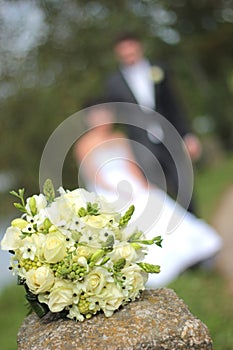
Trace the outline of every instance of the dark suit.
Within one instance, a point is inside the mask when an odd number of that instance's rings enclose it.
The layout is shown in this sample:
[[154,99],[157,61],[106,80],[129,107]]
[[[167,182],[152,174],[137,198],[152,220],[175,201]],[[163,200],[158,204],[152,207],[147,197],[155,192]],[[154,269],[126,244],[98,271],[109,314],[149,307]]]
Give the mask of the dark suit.
[[[159,84],[155,84],[155,91],[156,111],[165,117],[177,130],[182,137],[190,131],[188,127],[174,92],[172,88],[169,80],[168,75],[163,68],[162,68],[165,73],[164,80],[163,78]],[[116,73],[109,77],[106,84],[106,92],[108,101],[113,102],[120,102],[137,103],[137,102],[124,77],[119,69]]]
[[[159,83],[155,83],[155,95],[156,111],[168,120],[177,130],[181,137],[190,132],[174,92],[169,81],[168,76],[163,67],[164,77]],[[129,138],[142,144],[153,153],[158,160],[162,168],[166,178],[168,191],[171,195],[176,197],[178,189],[178,181],[176,167],[172,158],[167,150],[162,143],[156,143],[151,141],[146,131],[131,125],[127,127],[126,131]],[[138,103],[124,77],[120,69],[109,77],[106,83],[106,97],[109,102],[125,102],[137,104]],[[151,161],[140,155],[135,152],[135,157],[144,170],[149,180],[161,187],[162,187],[158,180],[156,167],[151,167]]]

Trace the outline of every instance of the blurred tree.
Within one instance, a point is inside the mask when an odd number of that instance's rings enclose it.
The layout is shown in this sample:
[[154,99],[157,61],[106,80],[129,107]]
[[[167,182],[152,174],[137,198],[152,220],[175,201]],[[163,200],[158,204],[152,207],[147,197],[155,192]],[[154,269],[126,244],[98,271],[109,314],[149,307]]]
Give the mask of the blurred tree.
[[[17,179],[16,187],[21,186],[27,187],[29,192],[38,191],[38,173],[40,158],[45,144],[52,131],[67,117],[81,108],[88,98],[101,94],[104,77],[114,68],[115,64],[111,50],[112,41],[118,30],[137,30],[144,38],[149,57],[167,61],[173,72],[178,92],[181,96],[187,114],[191,121],[198,116],[208,115],[215,125],[215,133],[219,136],[226,147],[233,147],[233,126],[231,98],[233,90],[233,69],[232,64],[233,48],[231,42],[233,35],[233,19],[232,0],[176,0],[124,0],[114,1],[100,0],[96,1],[76,0],[57,1],[41,0],[34,2],[27,0],[0,2],[0,53],[2,57],[0,71],[1,127],[0,131],[1,145],[0,161],[1,167],[0,172],[9,171],[15,174]],[[69,154],[64,166],[64,181],[68,188],[76,185],[76,173],[71,154]]]

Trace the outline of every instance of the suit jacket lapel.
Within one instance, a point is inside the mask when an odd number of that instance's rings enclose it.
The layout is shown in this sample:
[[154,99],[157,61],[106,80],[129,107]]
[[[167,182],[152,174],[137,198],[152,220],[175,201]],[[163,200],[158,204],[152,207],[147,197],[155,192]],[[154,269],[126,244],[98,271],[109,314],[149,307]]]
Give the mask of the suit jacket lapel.
[[[121,84],[121,87],[123,90],[124,95],[127,101],[129,102],[138,104],[138,102],[135,97],[124,76],[121,70],[119,68],[118,72]],[[154,100],[156,108],[157,108],[158,98],[159,97],[160,83],[159,84],[153,83],[154,93]]]
[[133,103],[138,104],[138,102],[135,97],[126,80],[123,74],[119,68],[119,76],[121,83],[121,88],[125,90],[123,91],[125,95],[126,100],[129,102]]

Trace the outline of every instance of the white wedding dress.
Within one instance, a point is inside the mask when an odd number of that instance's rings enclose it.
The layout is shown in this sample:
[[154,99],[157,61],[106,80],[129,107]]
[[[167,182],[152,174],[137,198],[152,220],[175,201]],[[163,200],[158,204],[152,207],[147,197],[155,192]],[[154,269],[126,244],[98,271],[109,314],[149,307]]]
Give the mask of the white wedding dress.
[[97,170],[95,176],[96,179],[102,178],[108,187],[101,186],[98,180],[91,183],[83,170],[88,168],[84,166],[80,168],[81,174],[87,190],[96,192],[98,195],[102,195],[114,205],[116,209],[124,213],[132,203],[135,207],[135,211],[129,225],[129,230],[133,230],[136,227],[146,233],[146,237],[150,238],[160,235],[163,237],[162,248],[155,245],[150,246],[145,261],[151,263],[162,266],[160,274],[149,274],[149,278],[147,284],[147,288],[153,288],[165,286],[178,277],[183,271],[197,263],[215,256],[217,252],[221,249],[221,239],[215,230],[202,220],[199,219],[185,210],[173,200],[162,190],[155,188],[148,190],[133,176],[129,170],[129,157],[126,155],[124,147],[118,146],[116,149],[116,143],[109,143],[107,147],[96,147],[89,155],[89,159]]

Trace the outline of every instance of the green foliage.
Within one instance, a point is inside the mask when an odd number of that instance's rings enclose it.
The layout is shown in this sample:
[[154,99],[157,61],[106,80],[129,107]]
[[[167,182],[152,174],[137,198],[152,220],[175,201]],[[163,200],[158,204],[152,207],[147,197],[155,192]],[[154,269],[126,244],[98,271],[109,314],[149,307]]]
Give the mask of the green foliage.
[[119,272],[124,268],[126,263],[126,259],[125,258],[121,258],[115,262],[113,267],[114,269],[114,271]]
[[142,268],[145,272],[150,273],[159,273],[160,271],[160,267],[161,266],[157,265],[150,264],[148,263],[141,262],[137,264],[141,267],[141,270]]
[[18,198],[19,200],[20,198],[21,203],[15,202],[14,205],[15,208],[24,213],[28,212],[27,211],[25,206],[26,204],[24,198],[24,194],[25,190],[23,189],[19,189],[18,193],[15,191],[10,191],[10,194]]
[[99,208],[98,203],[94,203],[88,202],[87,205],[86,209],[83,207],[80,208],[78,212],[78,214],[80,217],[84,217],[88,215],[97,216],[101,213],[99,213]]
[[114,239],[113,235],[110,235],[107,237],[107,241],[106,239],[105,243],[102,244],[102,249],[106,251],[111,251],[113,248],[114,243]]
[[[11,171],[17,180],[16,187],[27,187],[29,194],[38,192],[38,182],[39,164],[44,147],[50,135],[61,122],[76,111],[82,109],[87,100],[102,93],[106,76],[116,65],[111,48],[114,37],[121,30],[137,30],[145,40],[145,47],[150,60],[166,60],[173,74],[174,83],[188,117],[192,121],[196,116],[209,115],[216,125],[215,132],[227,148],[232,147],[233,133],[232,105],[230,101],[232,94],[232,26],[228,15],[230,5],[225,1],[200,1],[178,2],[169,0],[129,1],[131,0],[113,1],[100,0],[96,1],[68,0],[64,2],[43,1],[35,2],[43,13],[47,32],[43,41],[24,54],[19,65],[14,65],[17,60],[13,53],[0,46],[7,62],[12,62],[11,69],[7,68],[9,64],[1,68],[3,83],[14,87],[14,94],[1,99],[1,128],[0,132],[1,144],[0,162],[2,171]],[[74,159],[69,152],[64,169],[64,180],[67,188],[76,187],[76,168]]]
[[127,225],[131,218],[133,214],[135,209],[134,205],[131,205],[129,208],[121,218],[120,217],[119,226],[121,228],[127,226]]
[[160,247],[162,247],[162,238],[161,236],[157,236],[151,239],[145,240],[147,239],[136,239],[132,238],[132,235],[129,240],[129,242],[138,243],[149,245],[151,245],[155,244]]
[[47,305],[38,301],[38,297],[34,294],[27,288],[28,289],[26,294],[26,298],[29,304],[29,315],[33,310],[38,316],[38,317],[42,318],[44,316],[48,313],[49,309]]

